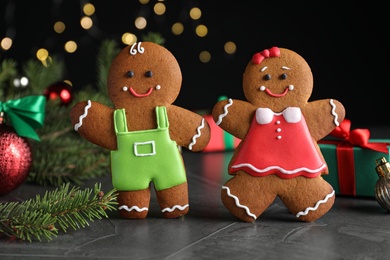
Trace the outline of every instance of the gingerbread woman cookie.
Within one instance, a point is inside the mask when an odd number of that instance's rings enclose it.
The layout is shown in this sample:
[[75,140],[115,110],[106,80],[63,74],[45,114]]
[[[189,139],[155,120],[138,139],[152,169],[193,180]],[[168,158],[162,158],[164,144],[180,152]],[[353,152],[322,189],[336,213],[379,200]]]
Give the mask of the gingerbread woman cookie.
[[179,64],[171,52],[164,47],[151,42],[138,42],[121,50],[112,63],[109,71],[107,88],[109,97],[113,103],[113,108],[104,105],[90,100],[77,103],[72,109],[70,115],[74,128],[82,137],[99,146],[111,150],[111,173],[113,186],[118,190],[118,209],[122,218],[143,219],[148,215],[151,193],[151,183],[153,183],[157,198],[163,217],[168,218],[175,218],[185,214],[189,211],[188,188],[184,162],[178,147],[185,147],[192,151],[200,151],[208,144],[210,136],[210,129],[205,119],[200,115],[181,107],[173,105],[180,91],[182,82],[182,76]]
[[241,220],[247,222],[253,222],[267,209],[278,195],[290,212],[302,221],[311,222],[321,217],[330,210],[334,203],[335,197],[335,192],[331,185],[322,178],[322,174],[328,174],[328,169],[317,142],[331,132],[345,118],[345,108],[340,102],[334,99],[325,99],[308,102],[313,89],[313,77],[310,67],[302,57],[293,51],[283,48],[274,47],[255,54],[247,65],[243,77],[243,90],[246,100],[226,99],[218,102],[213,108],[212,116],[218,126],[242,140],[240,144],[235,151],[229,165],[229,174],[234,176],[224,184],[221,191],[222,202],[231,213]]

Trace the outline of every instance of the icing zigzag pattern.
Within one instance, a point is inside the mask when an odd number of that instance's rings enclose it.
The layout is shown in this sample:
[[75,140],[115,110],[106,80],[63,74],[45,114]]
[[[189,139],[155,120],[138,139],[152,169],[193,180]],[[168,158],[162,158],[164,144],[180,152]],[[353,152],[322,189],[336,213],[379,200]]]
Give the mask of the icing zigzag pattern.
[[224,113],[219,115],[218,120],[216,123],[217,125],[221,124],[222,120],[228,113],[228,112],[227,108],[233,104],[233,100],[229,98],[228,102],[229,103],[224,106]]
[[192,137],[192,141],[189,145],[189,150],[192,150],[192,146],[196,144],[196,139],[200,137],[201,135],[201,129],[205,128],[204,127],[204,119],[203,117],[201,125],[197,128],[197,134],[196,134]]
[[183,210],[188,207],[189,207],[189,204],[187,204],[183,206],[177,205],[176,205],[171,208],[167,208],[169,207],[162,209],[162,212],[167,212],[165,211],[171,212],[175,210],[176,209]]
[[79,131],[77,130],[82,126],[82,122],[84,118],[88,115],[88,111],[91,106],[91,102],[90,100],[86,101],[88,102],[87,106],[84,109],[84,114],[83,114],[79,117],[79,121],[74,127],[75,131]]
[[117,209],[121,210],[123,209],[129,212],[133,210],[136,210],[137,212],[148,211],[148,208],[146,207],[140,208],[137,206],[133,206],[130,208],[129,209],[127,205],[123,205],[121,206]]
[[222,189],[226,189],[227,191],[227,195],[235,200],[237,206],[241,208],[245,209],[246,213],[250,216],[254,218],[256,220],[257,217],[252,213],[250,211],[248,207],[240,204],[239,201],[238,197],[231,194],[230,191],[229,187],[225,186],[222,186]]
[[313,211],[317,210],[320,204],[327,202],[327,201],[330,197],[334,196],[335,192],[333,189],[332,193],[328,194],[323,200],[318,201],[314,207],[309,207],[305,209],[307,210],[299,212],[296,215],[296,217],[299,217],[303,215],[307,215],[309,211]]
[[333,101],[333,98],[332,100],[331,98],[330,103],[332,107],[332,114],[334,117],[334,124],[337,126],[339,126],[338,118],[338,114],[335,112],[336,106]]

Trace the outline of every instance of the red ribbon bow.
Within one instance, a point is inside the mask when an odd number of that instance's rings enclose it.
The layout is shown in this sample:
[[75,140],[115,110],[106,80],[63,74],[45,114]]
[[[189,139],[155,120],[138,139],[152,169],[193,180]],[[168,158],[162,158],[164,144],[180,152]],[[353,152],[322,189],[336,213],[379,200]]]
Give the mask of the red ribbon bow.
[[339,126],[336,127],[330,134],[330,135],[343,139],[344,143],[349,144],[353,146],[358,146],[369,149],[388,154],[388,149],[386,143],[369,143],[370,131],[367,129],[358,129],[350,130],[351,125],[351,121],[347,119],[344,119]]
[[255,64],[259,64],[265,59],[263,58],[275,57],[279,57],[280,55],[280,49],[277,47],[271,47],[273,48],[263,50],[262,52],[259,52],[253,55],[252,60],[253,63]]

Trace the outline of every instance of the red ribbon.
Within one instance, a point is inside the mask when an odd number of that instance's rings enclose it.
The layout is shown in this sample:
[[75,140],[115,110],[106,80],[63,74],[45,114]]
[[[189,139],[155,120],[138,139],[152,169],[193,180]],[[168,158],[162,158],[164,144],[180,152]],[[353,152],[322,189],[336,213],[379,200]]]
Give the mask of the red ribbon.
[[344,143],[350,146],[358,146],[369,149],[388,154],[388,149],[386,143],[369,143],[370,131],[367,129],[355,129],[350,132],[351,121],[347,119],[344,119],[339,126],[338,126],[329,134],[342,139],[343,143]]
[[339,185],[340,189],[340,193],[346,195],[351,195],[356,196],[356,187],[354,158],[353,147],[356,146],[369,149],[388,154],[387,143],[369,143],[370,133],[368,129],[355,129],[350,132],[351,121],[347,119],[344,119],[339,126],[338,126],[329,134],[333,136],[342,139],[340,140],[323,140],[319,143],[328,143],[337,145],[336,150],[338,170]]
[[274,57],[279,57],[280,55],[280,49],[277,47],[271,47],[273,48],[263,50],[262,52],[255,53],[252,58],[252,62],[255,64],[260,64],[265,58]]

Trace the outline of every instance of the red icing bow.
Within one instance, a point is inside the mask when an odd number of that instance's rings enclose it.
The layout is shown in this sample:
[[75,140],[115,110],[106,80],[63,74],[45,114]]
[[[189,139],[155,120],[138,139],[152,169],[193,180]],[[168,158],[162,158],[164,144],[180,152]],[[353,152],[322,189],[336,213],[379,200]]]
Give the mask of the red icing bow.
[[280,56],[280,49],[277,47],[271,47],[273,48],[263,50],[262,52],[259,52],[253,55],[252,60],[253,63],[255,64],[259,64],[265,59],[263,58],[276,57]]
[[360,147],[369,149],[388,154],[387,143],[369,143],[370,131],[367,129],[355,129],[350,132],[351,121],[347,119],[344,119],[339,126],[336,127],[330,134],[330,135],[343,139],[344,143],[352,145],[360,146]]

